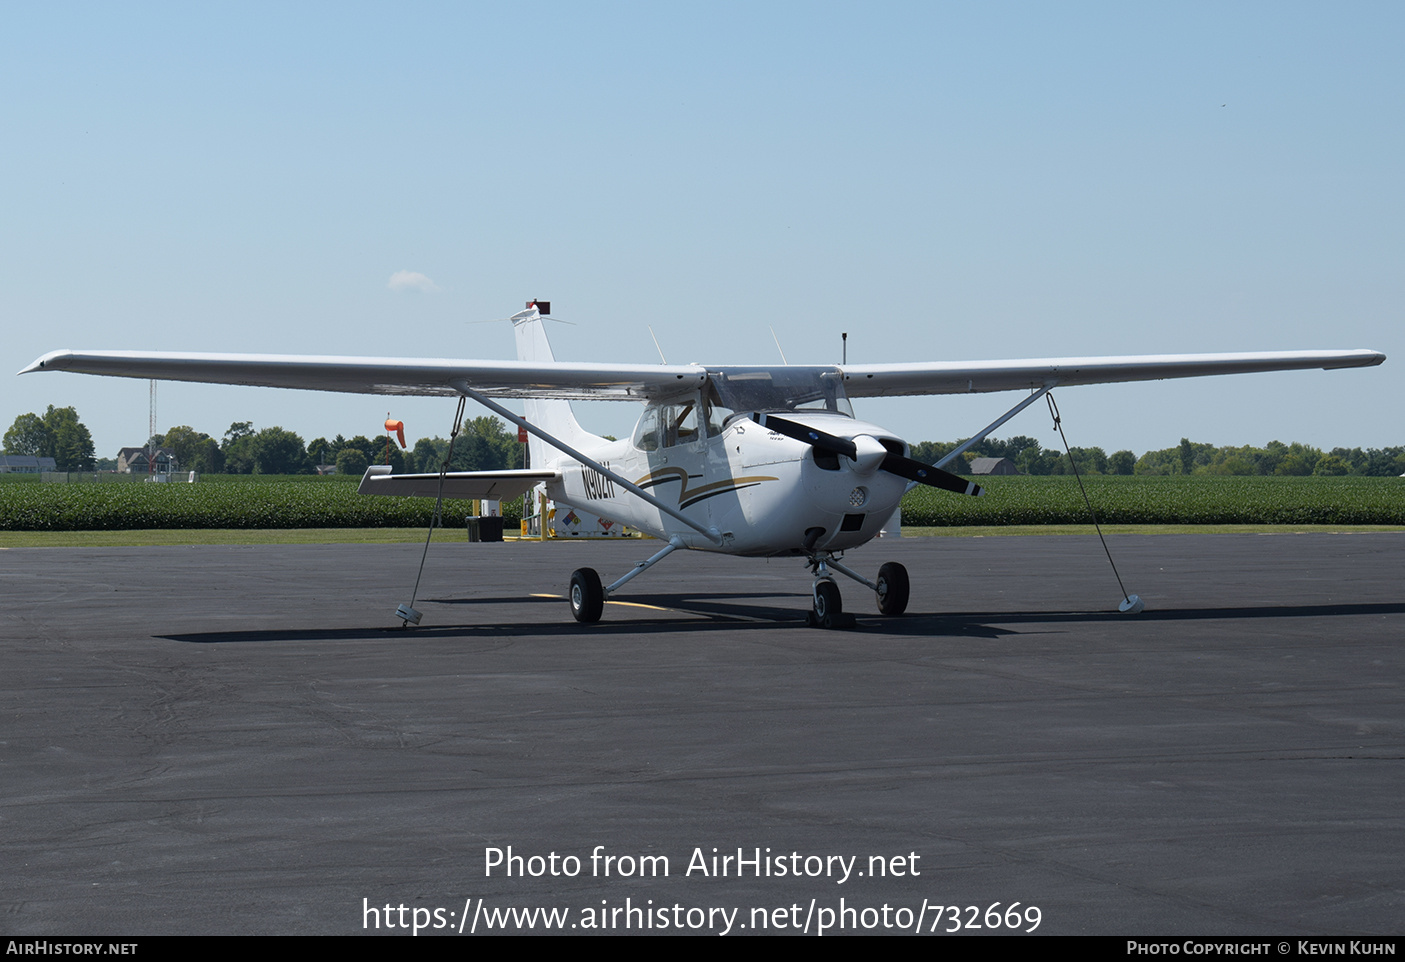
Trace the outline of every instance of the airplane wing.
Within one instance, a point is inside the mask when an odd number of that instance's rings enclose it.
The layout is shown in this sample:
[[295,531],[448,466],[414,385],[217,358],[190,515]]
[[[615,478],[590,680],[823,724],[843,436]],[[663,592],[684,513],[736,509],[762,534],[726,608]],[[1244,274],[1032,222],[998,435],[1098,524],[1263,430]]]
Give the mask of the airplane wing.
[[458,396],[450,381],[463,380],[483,394],[500,397],[636,400],[679,393],[704,383],[707,370],[696,365],[578,363],[248,354],[101,352],[64,350],[44,355],[19,373],[50,370],[124,377],[390,395]]
[[842,368],[845,392],[849,397],[868,397],[979,393],[1012,390],[1035,390],[1054,380],[1061,386],[1290,370],[1347,368],[1380,365],[1386,355],[1370,350],[1310,351],[1068,358],[993,361],[847,365]]
[[[455,396],[451,381],[463,380],[483,394],[500,397],[645,400],[675,395],[705,384],[709,373],[750,375],[760,367],[461,360],[281,355],[56,351],[35,361],[21,372],[60,371],[140,378],[306,389],[365,394]],[[1035,359],[788,367],[789,372],[843,375],[845,392],[852,397],[951,394],[1036,389],[1055,379],[1060,386],[1287,370],[1376,366],[1385,360],[1384,354],[1368,350],[1351,350]]]
[[[453,499],[491,499],[509,501],[518,497],[539,483],[560,478],[558,471],[525,469],[512,470],[446,473],[443,485],[443,497]],[[387,466],[371,465],[365,474],[358,489],[358,494],[366,495],[433,498],[439,495],[440,477],[437,473],[393,475]]]

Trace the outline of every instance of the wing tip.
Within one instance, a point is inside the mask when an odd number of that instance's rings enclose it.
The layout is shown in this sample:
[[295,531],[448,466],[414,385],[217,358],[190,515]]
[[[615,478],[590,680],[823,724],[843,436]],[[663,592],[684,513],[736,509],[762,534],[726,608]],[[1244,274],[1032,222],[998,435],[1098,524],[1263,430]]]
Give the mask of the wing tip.
[[67,350],[51,351],[37,359],[16,373],[20,375],[44,370],[53,369],[57,367],[53,362],[60,358],[67,356],[72,353]]
[[1330,361],[1321,366],[1321,370],[1331,370],[1379,366],[1387,359],[1387,355],[1381,352],[1367,349],[1355,350],[1357,351],[1342,352],[1342,357]]

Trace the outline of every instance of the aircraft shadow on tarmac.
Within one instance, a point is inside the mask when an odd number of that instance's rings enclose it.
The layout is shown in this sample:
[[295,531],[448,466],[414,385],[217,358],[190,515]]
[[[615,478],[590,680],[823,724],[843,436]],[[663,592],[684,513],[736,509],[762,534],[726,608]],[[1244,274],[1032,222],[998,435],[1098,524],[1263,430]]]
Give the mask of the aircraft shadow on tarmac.
[[[223,643],[295,641],[374,641],[389,635],[427,640],[513,636],[556,637],[620,636],[655,634],[662,630],[693,633],[808,628],[803,608],[758,603],[779,596],[765,593],[727,592],[702,595],[639,595],[619,604],[629,615],[584,626],[565,619],[554,621],[515,620],[467,624],[427,624],[408,630],[395,626],[260,629],[164,634],[153,637],[187,643]],[[1062,611],[909,613],[899,618],[881,618],[875,613],[859,613],[853,631],[905,637],[998,637],[1027,633],[1021,626],[1069,626],[1093,624],[1253,619],[1385,616],[1405,613],[1405,603],[1370,603],[1214,607],[1150,610],[1131,616],[1114,611]],[[425,600],[439,604],[565,607],[562,599],[549,596]],[[805,599],[785,599],[802,604]]]

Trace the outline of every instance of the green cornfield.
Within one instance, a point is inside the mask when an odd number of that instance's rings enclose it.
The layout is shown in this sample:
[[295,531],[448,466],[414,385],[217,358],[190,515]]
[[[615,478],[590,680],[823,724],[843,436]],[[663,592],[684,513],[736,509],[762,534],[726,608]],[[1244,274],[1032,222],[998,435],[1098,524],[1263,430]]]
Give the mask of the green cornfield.
[[[434,499],[369,497],[357,495],[355,479],[241,477],[188,483],[0,484],[0,531],[60,531],[158,529],[251,529],[425,527],[432,521]],[[445,500],[442,516],[444,526],[462,527],[471,513],[472,501]],[[506,524],[517,525],[520,501],[502,504]]]
[[[282,478],[254,476],[208,478],[198,483],[0,484],[0,531],[65,531],[198,528],[239,529],[416,527],[429,525],[434,504],[432,499],[374,498],[357,495],[355,479]],[[1092,476],[1084,479],[1099,520],[1107,524],[1405,525],[1405,479],[1357,477]],[[1089,518],[1074,477],[1068,476],[982,478],[988,494],[976,499],[927,488],[915,489],[903,502],[902,521],[909,526],[976,526],[1084,524]],[[471,512],[472,502],[448,500],[444,502],[443,525],[461,527]],[[520,517],[520,501],[502,504],[506,523],[513,527]]]
[[[1192,476],[1090,476],[1083,479],[1099,522],[1110,524],[1247,524],[1270,525],[1307,524],[1405,525],[1405,479],[1361,477]],[[987,492],[981,497],[961,496],[930,488],[914,489],[903,502],[902,520],[905,525],[928,526],[1086,524],[1089,514],[1074,476],[977,478]]]

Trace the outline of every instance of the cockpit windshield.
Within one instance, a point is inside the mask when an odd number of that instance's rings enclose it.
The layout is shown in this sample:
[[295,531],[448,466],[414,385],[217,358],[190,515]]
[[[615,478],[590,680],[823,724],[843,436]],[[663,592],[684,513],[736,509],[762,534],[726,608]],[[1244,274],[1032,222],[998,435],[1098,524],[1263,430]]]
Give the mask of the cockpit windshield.
[[720,371],[709,371],[705,400],[708,408],[707,417],[709,424],[722,424],[739,414],[781,412],[795,410],[825,411],[853,418],[852,408],[844,392],[841,372],[836,368],[801,367],[753,368],[730,367]]

